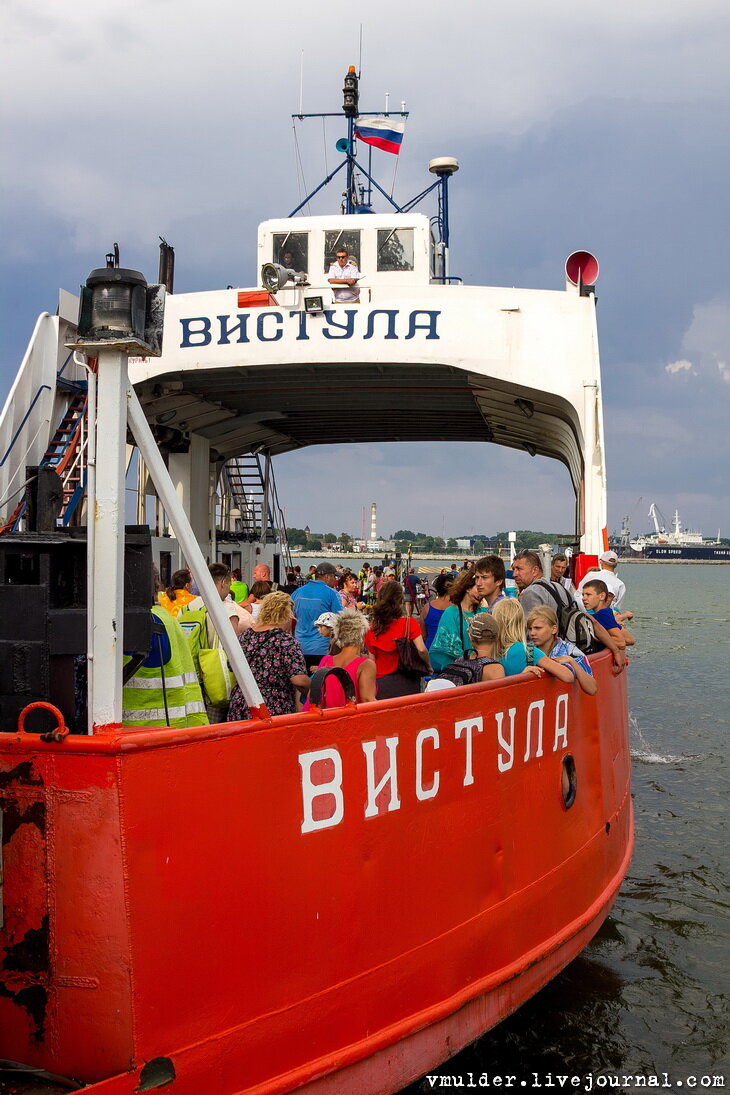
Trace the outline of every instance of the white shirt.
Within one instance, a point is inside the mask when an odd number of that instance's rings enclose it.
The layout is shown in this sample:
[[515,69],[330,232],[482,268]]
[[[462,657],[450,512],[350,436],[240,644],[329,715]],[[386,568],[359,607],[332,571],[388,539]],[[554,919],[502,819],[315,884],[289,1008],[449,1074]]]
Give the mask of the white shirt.
[[[354,264],[348,261],[343,268],[337,261],[331,265],[328,274],[328,279],[333,278],[357,278],[361,276],[358,267]],[[346,285],[336,285],[332,286],[335,301],[348,302],[359,301],[359,286],[356,284],[352,286]]]
[[621,579],[611,570],[601,568],[600,573],[594,571],[587,573],[580,582],[574,598],[579,606],[583,607],[581,592],[583,587],[587,581],[596,579],[602,581],[606,584],[608,591],[615,596],[610,608],[620,608],[626,589],[625,585]]

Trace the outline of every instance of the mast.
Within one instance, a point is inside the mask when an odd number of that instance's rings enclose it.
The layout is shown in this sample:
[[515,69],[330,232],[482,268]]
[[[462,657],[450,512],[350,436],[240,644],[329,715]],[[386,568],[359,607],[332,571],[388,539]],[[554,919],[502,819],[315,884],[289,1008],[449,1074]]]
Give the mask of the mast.
[[354,141],[354,125],[359,106],[359,81],[354,67],[350,65],[344,80],[343,95],[343,110],[346,116],[348,125],[347,146],[347,179],[345,201],[345,213],[350,214],[354,213],[354,203],[353,199],[355,182],[354,177],[355,160],[353,155]]

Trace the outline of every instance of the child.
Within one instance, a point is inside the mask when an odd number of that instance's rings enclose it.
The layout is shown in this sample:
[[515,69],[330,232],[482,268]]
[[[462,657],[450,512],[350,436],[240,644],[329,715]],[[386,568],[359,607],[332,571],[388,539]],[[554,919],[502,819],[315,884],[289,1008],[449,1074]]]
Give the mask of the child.
[[590,695],[595,695],[598,687],[584,653],[574,644],[558,637],[558,622],[556,614],[550,606],[538,605],[529,612],[526,622],[529,641],[538,649],[556,661],[569,666],[575,672],[575,678],[583,691]]
[[519,601],[510,598],[497,603],[492,610],[492,617],[498,621],[499,635],[496,651],[500,663],[504,668],[506,676],[516,675],[527,671],[538,677],[542,677],[544,670],[566,683],[573,683],[574,675],[571,668],[556,661],[546,655],[539,648],[525,645],[526,633],[524,611]]
[[314,626],[321,636],[327,639],[330,645],[329,654],[336,654],[340,649],[335,642],[334,638],[337,616],[334,612],[326,611],[319,615],[314,622]]
[[591,579],[582,586],[582,599],[585,610],[602,625],[615,641],[620,650],[635,643],[634,637],[617,619],[609,606],[609,596],[607,584],[599,579]]
[[433,678],[426,687],[425,691],[430,692],[452,687],[462,684],[483,682],[503,678],[505,674],[504,668],[495,658],[495,648],[499,635],[498,624],[490,614],[484,613],[472,618],[468,625],[468,635],[476,656],[458,658]]

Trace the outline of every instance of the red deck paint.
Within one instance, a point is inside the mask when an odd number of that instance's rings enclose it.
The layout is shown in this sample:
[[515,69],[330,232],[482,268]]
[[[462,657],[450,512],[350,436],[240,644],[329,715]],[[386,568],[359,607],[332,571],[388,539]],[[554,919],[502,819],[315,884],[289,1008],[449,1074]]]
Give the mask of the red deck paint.
[[[29,734],[0,735],[0,800],[4,821],[4,925],[0,932],[0,1055],[91,1083],[90,1091],[115,1095],[136,1091],[144,1062],[168,1056],[177,1076],[165,1089],[176,1095],[272,1095],[303,1087],[311,1095],[362,1095],[395,1092],[514,1011],[581,951],[608,914],[628,865],[633,843],[625,672],[615,677],[608,653],[592,658],[600,690],[595,698],[555,681],[512,678],[466,689],[256,722],[182,730],[112,731],[46,743]],[[578,795],[568,810],[561,792],[562,760],[569,753],[575,760]]]

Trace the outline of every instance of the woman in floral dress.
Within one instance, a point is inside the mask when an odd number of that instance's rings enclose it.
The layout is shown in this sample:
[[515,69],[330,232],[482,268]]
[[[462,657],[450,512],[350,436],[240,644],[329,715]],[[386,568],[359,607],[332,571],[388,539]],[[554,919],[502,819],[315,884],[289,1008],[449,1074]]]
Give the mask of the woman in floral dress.
[[[309,691],[309,680],[301,647],[290,631],[294,617],[292,600],[288,594],[274,591],[263,598],[259,615],[255,623],[240,635],[239,640],[270,715],[294,713],[297,708],[296,701],[297,693]],[[232,692],[227,721],[241,721],[249,718],[249,710],[240,688],[236,686]]]

